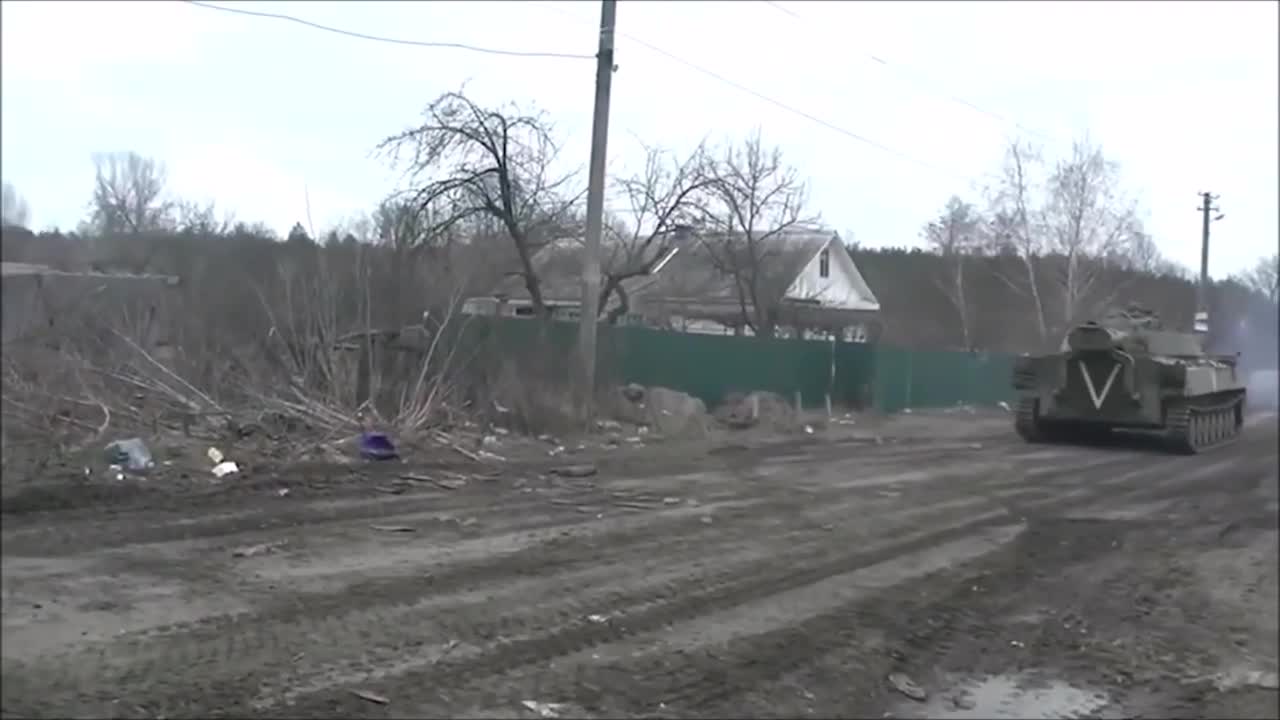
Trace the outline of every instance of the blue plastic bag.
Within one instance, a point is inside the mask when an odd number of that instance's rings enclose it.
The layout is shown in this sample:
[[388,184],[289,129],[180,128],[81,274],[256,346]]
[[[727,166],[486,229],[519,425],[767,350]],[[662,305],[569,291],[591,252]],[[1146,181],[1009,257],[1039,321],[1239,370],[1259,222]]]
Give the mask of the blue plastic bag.
[[366,432],[361,435],[360,446],[360,454],[362,458],[369,460],[392,460],[398,458],[398,454],[391,440],[383,433]]

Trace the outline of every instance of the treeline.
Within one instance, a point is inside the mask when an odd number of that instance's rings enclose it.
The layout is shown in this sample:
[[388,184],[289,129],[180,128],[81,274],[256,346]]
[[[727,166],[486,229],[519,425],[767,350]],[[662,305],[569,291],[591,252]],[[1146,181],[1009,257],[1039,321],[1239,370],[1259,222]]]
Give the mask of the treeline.
[[[521,276],[537,312],[545,310],[533,256],[547,242],[583,233],[585,177],[557,170],[558,140],[547,117],[511,106],[484,107],[456,91],[431,101],[420,122],[382,140],[377,150],[406,177],[405,186],[367,213],[319,232],[300,221],[283,237],[259,223],[248,223],[172,195],[161,163],[130,152],[98,156],[89,214],[75,231],[33,233],[21,228],[31,213],[11,185],[4,191],[4,257],[62,268],[174,274],[185,282],[168,313],[172,344],[182,349],[189,371],[210,382],[226,364],[245,358],[267,338],[290,334],[296,347],[344,335],[445,317],[467,296],[487,293],[505,275]],[[1161,256],[1115,166],[1095,144],[1079,142],[1066,157],[1049,160],[1019,142],[1008,146],[995,187],[984,197],[952,198],[934,219],[922,218],[923,250],[852,248],[856,261],[882,304],[886,341],[906,347],[1027,351],[1055,348],[1068,328],[1120,303],[1139,302],[1155,309],[1174,327],[1189,327],[1196,292],[1183,271]],[[758,133],[743,140],[701,145],[683,156],[652,147],[638,172],[610,179],[601,308],[627,277],[648,272],[688,228],[741,245],[716,253],[744,301],[763,297],[759,285],[769,269],[757,239],[792,228],[821,226],[821,214],[808,206],[807,184],[778,148],[766,147]],[[1248,337],[1251,355],[1275,354],[1276,256],[1244,276],[1216,282],[1211,295],[1213,346],[1227,348]],[[762,336],[773,332],[758,320],[770,315],[742,302],[743,323]]]
[[[1069,319],[1059,308],[1049,305],[1047,313],[1047,335],[1042,340],[1035,307],[1026,290],[1002,280],[1023,269],[1021,259],[1007,255],[967,255],[962,258],[948,258],[938,253],[921,250],[851,248],[856,261],[882,305],[886,343],[917,349],[940,348],[1022,352],[1059,345],[1071,323],[1092,317]],[[1279,340],[1276,329],[1280,323],[1274,296],[1258,283],[1258,269],[1244,277],[1235,277],[1213,282],[1208,295],[1211,312],[1209,347],[1220,352],[1242,352],[1253,367],[1275,367]],[[1184,330],[1192,327],[1197,293],[1195,281],[1177,271],[1158,273],[1122,267],[1105,270],[1106,299],[1115,307],[1137,302],[1158,312],[1168,328]],[[956,264],[963,262],[966,281],[968,339],[953,295],[947,292],[946,279],[954,277]],[[1051,288],[1068,260],[1060,256],[1034,257],[1041,287]]]

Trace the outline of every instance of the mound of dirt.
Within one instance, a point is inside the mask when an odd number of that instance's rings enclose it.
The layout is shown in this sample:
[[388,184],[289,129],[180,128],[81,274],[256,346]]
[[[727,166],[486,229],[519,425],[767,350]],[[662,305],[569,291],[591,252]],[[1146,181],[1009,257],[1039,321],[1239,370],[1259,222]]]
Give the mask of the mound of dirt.
[[795,432],[802,428],[796,409],[783,397],[775,393],[760,391],[755,391],[747,394],[733,393],[727,396],[725,401],[716,409],[714,416],[721,424],[734,429],[743,429],[757,426],[780,432]]

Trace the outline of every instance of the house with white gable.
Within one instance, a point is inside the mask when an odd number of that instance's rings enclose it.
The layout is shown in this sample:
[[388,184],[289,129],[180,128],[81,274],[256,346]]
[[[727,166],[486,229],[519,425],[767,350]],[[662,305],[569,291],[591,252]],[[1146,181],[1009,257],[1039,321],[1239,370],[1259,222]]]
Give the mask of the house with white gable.
[[[874,342],[880,334],[880,305],[837,233],[828,231],[794,230],[772,234],[748,244],[743,238],[720,234],[688,235],[654,264],[649,273],[623,281],[622,293],[613,293],[603,313],[612,314],[620,324],[642,325],[683,332],[752,335],[761,321],[771,324],[777,337],[832,338],[857,342]],[[581,299],[582,242],[571,238],[546,245],[532,258],[543,298],[554,319],[577,320]],[[470,298],[464,305],[464,314],[532,317],[532,308],[522,275],[512,273],[487,297]],[[604,271],[609,272],[614,259],[626,254],[605,249]]]

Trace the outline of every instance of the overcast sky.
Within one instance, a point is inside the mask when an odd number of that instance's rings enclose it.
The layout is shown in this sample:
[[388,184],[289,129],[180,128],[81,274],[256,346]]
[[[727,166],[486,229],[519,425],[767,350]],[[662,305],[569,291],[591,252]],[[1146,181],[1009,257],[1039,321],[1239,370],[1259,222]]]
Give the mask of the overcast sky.
[[[1087,131],[1120,166],[1126,188],[1141,200],[1148,227],[1167,256],[1190,268],[1199,267],[1198,191],[1220,192],[1225,219],[1214,226],[1211,272],[1216,277],[1239,271],[1277,250],[1278,146],[1277,2],[662,2],[620,2],[609,151],[611,172],[626,172],[641,156],[641,142],[687,151],[704,137],[732,140],[758,127],[812,183],[812,208],[832,227],[868,245],[918,245],[920,228],[954,194],[974,200],[999,166],[1004,145],[1017,135],[1041,144],[1052,159]],[[426,101],[462,85],[480,103],[533,102],[555,119],[568,159],[586,168],[595,69],[592,60],[516,58],[354,39],[282,21],[209,10],[181,2],[27,2],[3,1],[2,172],[30,204],[34,227],[71,227],[86,214],[95,152],[132,150],[164,161],[176,196],[215,201],[244,220],[262,220],[283,232],[305,216],[308,192],[317,228],[372,208],[398,178],[371,150],[381,138],[413,123]],[[584,2],[235,2],[234,7],[278,13],[372,35],[519,50],[594,54],[600,4]]]

